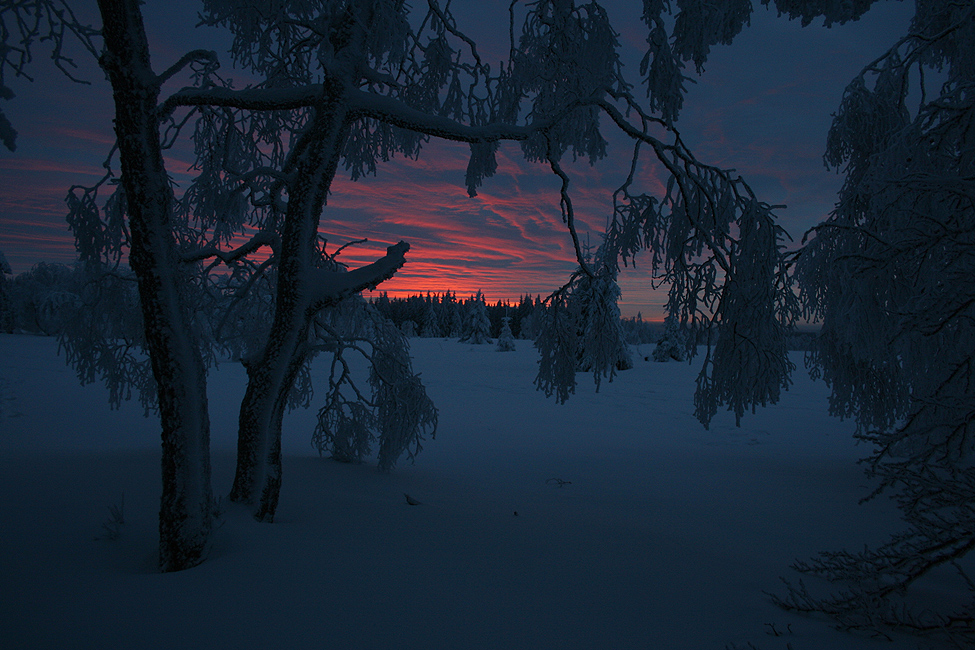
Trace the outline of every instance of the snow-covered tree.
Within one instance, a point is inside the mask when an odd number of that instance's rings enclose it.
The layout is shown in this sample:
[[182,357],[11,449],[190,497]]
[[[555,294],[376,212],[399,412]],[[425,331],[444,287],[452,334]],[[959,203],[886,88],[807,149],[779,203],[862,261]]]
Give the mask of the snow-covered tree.
[[[961,561],[975,546],[975,249],[975,3],[946,0],[919,0],[907,35],[869,65],[848,85],[828,136],[826,162],[846,175],[837,206],[828,219],[811,231],[798,263],[798,279],[808,314],[822,322],[822,330],[806,363],[831,387],[830,408],[835,415],[855,418],[858,438],[874,446],[867,469],[896,500],[909,527],[883,545],[858,552],[826,553],[798,568],[843,585],[842,593],[829,597],[813,596],[804,586],[794,587],[782,602],[793,609],[829,612],[846,627],[873,629],[881,625],[947,635],[960,647],[975,642],[975,583],[963,573]],[[939,565],[950,565],[962,574],[970,591],[967,603],[941,612],[912,612],[900,598],[907,587],[922,579]]]
[[2,251],[0,251],[0,331],[7,332],[11,332],[13,328],[13,317],[9,293],[7,275],[12,275],[12,270]]
[[78,275],[69,267],[62,264],[41,262],[34,266],[29,270],[14,277],[7,288],[11,327],[20,330],[50,336],[59,335],[70,318],[71,307],[77,300]]
[[460,338],[463,334],[463,318],[461,314],[461,306],[454,298],[444,306],[445,312],[445,336],[452,338]]
[[510,325],[511,318],[505,315],[502,319],[502,326],[499,335],[496,348],[499,351],[514,351],[516,347],[513,334]]
[[675,318],[668,316],[665,320],[665,330],[663,335],[658,341],[652,353],[653,360],[659,362],[665,362],[673,360],[678,361],[685,361],[687,354],[687,338],[686,333],[681,330],[679,324]]
[[[547,0],[510,4],[507,60],[489,66],[448,5],[428,0],[415,9],[401,0],[300,1],[269,5],[262,0],[205,0],[201,22],[228,29],[234,38],[229,57],[256,82],[238,90],[220,76],[216,52],[190,51],[157,74],[151,63],[138,0],[100,0],[101,29],[81,25],[63,0],[29,0],[5,6],[0,70],[22,74],[38,41],[54,43],[55,62],[70,70],[62,45],[71,33],[107,72],[115,98],[118,161],[99,185],[71,191],[69,218],[83,262],[113,267],[126,252],[138,282],[147,351],[152,364],[163,431],[164,482],[160,523],[162,567],[175,570],[199,562],[207,545],[212,509],[205,377],[207,360],[220,339],[197,314],[220,274],[236,274],[233,306],[253,305],[245,295],[268,277],[273,286],[271,323],[243,357],[249,375],[238,427],[238,463],[231,499],[252,505],[257,518],[272,521],[281,485],[280,424],[312,357],[337,341],[317,342],[317,314],[363,289],[379,285],[404,264],[409,245],[402,241],[373,263],[349,271],[317,235],[334,176],[340,167],[354,179],[371,172],[392,155],[418,156],[428,138],[468,142],[471,154],[463,184],[471,195],[496,172],[499,141],[517,141],[526,160],[546,165],[560,182],[559,205],[580,266],[570,286],[550,301],[552,318],[539,319],[559,331],[561,311],[573,301],[587,302],[583,328],[572,333],[572,370],[577,350],[597,381],[620,364],[615,329],[598,327],[615,312],[617,265],[649,250],[649,269],[670,284],[670,310],[684,322],[713,321],[722,334],[699,379],[699,417],[706,422],[721,403],[740,410],[775,399],[789,369],[782,334],[796,317],[780,230],[771,211],[735,173],[698,162],[674,128],[686,86],[685,63],[692,61],[700,73],[712,45],[730,42],[748,19],[751,3],[643,2],[648,47],[638,75],[624,76],[616,33],[600,3]],[[607,127],[631,139],[633,166],[608,205],[609,225],[599,266],[583,259],[565,158],[598,161],[608,154]],[[177,198],[167,175],[162,150],[186,135],[192,131],[197,176]],[[655,194],[656,176],[636,172],[647,155],[670,176],[663,194]],[[541,376],[540,385],[564,395],[575,380],[568,371]],[[0,139],[13,150],[14,128],[0,115]],[[163,86],[187,84],[164,97]],[[97,195],[104,188],[115,189],[106,202]],[[12,96],[0,76],[0,96]]]
[[465,311],[463,330],[459,340],[466,343],[477,344],[483,344],[490,343],[491,326],[484,297],[479,290],[476,295],[466,300],[464,305]]
[[437,307],[440,304],[434,301],[437,299],[428,297],[427,308],[424,315],[423,324],[421,334],[424,338],[439,338],[443,336],[442,330],[440,326],[440,318]]
[[558,401],[563,403],[575,389],[575,371],[592,372],[597,391],[603,378],[613,379],[617,371],[632,368],[632,359],[627,346],[617,303],[620,296],[615,265],[604,257],[604,249],[600,248],[594,259],[585,262],[601,269],[593,278],[581,270],[575,273],[569,283],[549,297],[534,313],[541,313],[541,323],[535,345],[540,355],[536,386],[548,395],[555,394]]

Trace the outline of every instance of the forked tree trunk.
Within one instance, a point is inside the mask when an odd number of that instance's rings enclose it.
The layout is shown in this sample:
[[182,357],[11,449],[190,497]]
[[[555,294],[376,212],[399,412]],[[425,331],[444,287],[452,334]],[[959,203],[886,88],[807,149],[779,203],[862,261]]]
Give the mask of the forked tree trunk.
[[273,522],[281,484],[281,426],[289,394],[302,363],[309,325],[316,310],[308,272],[314,267],[320,215],[325,205],[328,191],[335,174],[348,128],[347,114],[342,105],[342,85],[325,83],[322,100],[315,109],[311,124],[296,145],[286,173],[294,180],[288,185],[288,204],[282,232],[274,319],[263,354],[248,366],[248,386],[240,409],[237,467],[230,500],[255,505],[255,518],[261,521]]
[[130,264],[138,279],[147,345],[157,386],[162,432],[162,491],[159,526],[160,539],[159,562],[162,571],[175,571],[191,567],[202,561],[210,536],[213,500],[210,476],[209,430],[204,366],[180,292],[180,272],[171,223],[172,193],[160,150],[158,122],[156,111],[159,86],[151,67],[139,0],[97,0],[103,22],[104,53],[100,62],[111,80],[116,108],[115,127],[119,147],[123,185],[126,194],[131,235]]

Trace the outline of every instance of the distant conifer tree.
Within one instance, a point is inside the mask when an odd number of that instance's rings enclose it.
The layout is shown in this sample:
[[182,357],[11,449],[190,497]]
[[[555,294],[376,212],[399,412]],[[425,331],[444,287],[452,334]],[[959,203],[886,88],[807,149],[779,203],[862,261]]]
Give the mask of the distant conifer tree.
[[438,314],[435,305],[434,299],[428,298],[428,305],[424,315],[421,333],[421,337],[426,338],[437,338],[443,335],[440,327]]
[[479,290],[475,296],[466,301],[467,313],[463,333],[459,341],[475,344],[491,343],[490,334],[490,321],[488,316],[486,303],[482,294]]
[[502,325],[500,334],[498,339],[497,346],[497,351],[514,351],[516,348],[513,334],[512,333],[510,325],[511,318],[505,315],[502,319]]

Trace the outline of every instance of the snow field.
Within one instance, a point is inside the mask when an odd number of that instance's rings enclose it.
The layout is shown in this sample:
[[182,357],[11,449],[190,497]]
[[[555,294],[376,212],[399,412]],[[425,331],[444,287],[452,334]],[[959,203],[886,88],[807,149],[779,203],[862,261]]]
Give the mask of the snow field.
[[[440,411],[440,429],[412,465],[403,460],[389,476],[368,465],[345,465],[319,458],[309,443],[315,412],[294,412],[285,419],[285,477],[276,523],[259,525],[234,505],[226,506],[208,561],[195,569],[165,576],[154,571],[159,487],[158,425],[135,403],[110,412],[101,386],[80,387],[49,339],[0,334],[0,558],[0,625],[9,648],[718,648],[755,646],[764,650],[928,648],[917,639],[897,638],[894,643],[836,632],[826,620],[791,615],[775,608],[762,591],[780,591],[778,576],[794,577],[787,564],[823,550],[880,542],[901,524],[887,499],[857,505],[870,486],[856,460],[867,452],[852,443],[852,424],[827,417],[825,385],[812,383],[801,369],[779,405],[746,416],[740,429],[723,413],[707,432],[692,418],[692,392],[698,365],[644,362],[650,348],[638,350],[636,367],[595,393],[590,377],[580,374],[577,392],[564,406],[534,390],[535,351],[523,340],[514,353],[438,339],[412,339],[414,362]],[[245,377],[241,368],[228,362],[210,374],[214,491],[227,493],[233,474],[236,415]],[[124,494],[125,523],[118,540],[100,539],[109,510]],[[404,493],[422,502],[410,507]]]

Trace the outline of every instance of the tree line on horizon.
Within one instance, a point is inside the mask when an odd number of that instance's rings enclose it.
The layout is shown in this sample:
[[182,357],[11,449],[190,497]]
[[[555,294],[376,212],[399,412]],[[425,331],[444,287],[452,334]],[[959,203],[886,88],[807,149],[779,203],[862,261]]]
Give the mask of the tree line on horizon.
[[[416,294],[405,297],[390,297],[387,292],[364,299],[408,337],[468,339],[475,328],[472,324],[472,312],[483,311],[488,323],[482,330],[482,338],[495,339],[500,336],[504,318],[508,318],[512,334],[516,339],[533,340],[539,332],[534,314],[543,307],[543,297],[526,293],[516,301],[500,300],[490,303],[480,291],[466,298],[459,297],[456,291],[446,290],[441,293]],[[65,322],[76,309],[84,307],[83,286],[95,279],[83,265],[69,266],[62,263],[42,262],[19,274],[11,274],[9,264],[0,268],[0,331],[8,333],[21,332],[56,337],[63,333]],[[625,339],[630,345],[656,344],[663,331],[663,324],[644,320],[640,314],[632,318],[621,318],[621,326],[626,334]],[[132,313],[137,314],[138,294],[134,276],[124,268],[113,271],[116,282],[117,299],[133,308]]]
[[[498,339],[506,317],[514,339],[534,341],[539,333],[538,319],[544,308],[544,299],[539,295],[523,294],[517,301],[499,300],[490,303],[480,291],[466,298],[459,297],[456,291],[447,290],[392,298],[386,292],[364,299],[408,338],[447,338],[463,340]],[[48,336],[60,336],[75,310],[83,306],[82,287],[92,279],[78,266],[72,267],[61,263],[41,262],[19,274],[13,274],[0,252],[0,332],[10,333],[19,332]],[[634,317],[620,318],[620,325],[625,342],[632,346],[657,346],[666,341],[665,348],[671,351],[677,340],[683,347],[689,336],[694,345],[706,345],[708,332],[702,329],[692,332],[675,324],[681,332],[668,333],[668,323],[645,320],[640,312]],[[125,269],[114,270],[116,301],[128,307],[127,328],[134,331],[142,326],[138,318],[138,295],[134,277]],[[788,349],[809,352],[817,335],[813,331],[794,331],[788,337]],[[643,351],[645,360],[685,360],[686,355],[676,356],[670,352],[657,355]],[[488,324],[476,333],[471,317],[474,310],[483,311]]]

